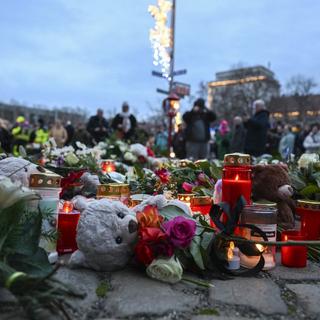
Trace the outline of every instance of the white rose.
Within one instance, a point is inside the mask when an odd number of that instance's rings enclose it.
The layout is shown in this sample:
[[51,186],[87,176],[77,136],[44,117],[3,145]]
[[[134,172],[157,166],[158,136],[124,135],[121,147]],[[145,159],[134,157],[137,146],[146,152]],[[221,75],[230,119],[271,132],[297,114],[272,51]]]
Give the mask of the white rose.
[[303,168],[308,168],[309,164],[319,162],[319,155],[314,153],[308,154],[305,153],[304,155],[303,153],[298,161],[298,165],[300,169]]
[[75,165],[79,162],[79,158],[72,152],[70,152],[66,155],[65,159],[64,159],[67,164],[71,166]]
[[181,265],[179,260],[173,256],[174,257],[172,257],[168,259],[156,259],[147,267],[146,271],[148,276],[155,279],[165,282],[172,283],[176,283],[180,281],[182,277],[183,271],[183,269]]
[[76,146],[80,149],[86,149],[86,145],[78,141],[76,141]]
[[133,162],[137,161],[137,157],[133,154],[130,152],[126,152],[124,155],[124,159],[127,161]]

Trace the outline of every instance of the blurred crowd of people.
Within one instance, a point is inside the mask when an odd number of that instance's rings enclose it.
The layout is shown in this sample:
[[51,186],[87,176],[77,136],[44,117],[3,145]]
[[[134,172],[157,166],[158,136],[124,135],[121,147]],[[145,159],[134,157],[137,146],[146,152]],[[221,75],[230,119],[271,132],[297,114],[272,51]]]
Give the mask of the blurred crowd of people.
[[[217,119],[216,114],[205,106],[204,99],[199,98],[194,103],[191,109],[183,114],[183,122],[179,124],[172,138],[172,151],[176,157],[181,159],[188,158],[195,160],[200,159],[212,159],[216,158],[222,160],[226,153],[237,152],[244,152],[256,157],[268,154],[285,160],[292,154],[299,155],[303,153],[320,152],[320,132],[319,123],[293,126],[279,122],[270,122],[269,113],[263,100],[256,100],[252,106],[252,115],[244,117],[236,116],[231,123],[224,119]],[[62,147],[66,145],[74,145],[77,140],[89,146],[94,145],[111,137],[132,143],[139,142],[144,144],[157,155],[168,156],[168,131],[164,124],[158,125],[150,131],[143,131],[139,126],[136,118],[130,111],[128,103],[124,102],[121,111],[112,119],[107,120],[104,116],[102,109],[98,109],[96,115],[92,116],[87,123],[79,123],[74,126],[70,121],[63,123],[58,119],[52,124],[46,123],[41,117],[35,125],[30,125],[23,115],[17,118],[15,123],[12,127],[7,121],[0,119],[0,139],[2,151],[19,155],[19,146],[25,147],[29,153],[35,154],[40,153],[41,147],[50,137],[54,138],[58,147]],[[138,134],[139,129],[142,133],[143,139]]]

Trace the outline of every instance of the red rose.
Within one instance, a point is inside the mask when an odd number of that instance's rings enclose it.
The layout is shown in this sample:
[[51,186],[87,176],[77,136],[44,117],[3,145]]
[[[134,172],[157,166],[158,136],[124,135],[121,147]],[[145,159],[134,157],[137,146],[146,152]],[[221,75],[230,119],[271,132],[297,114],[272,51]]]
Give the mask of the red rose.
[[146,266],[148,266],[154,260],[154,256],[153,251],[150,245],[147,243],[143,241],[139,241],[135,248],[135,252],[136,258],[138,261],[139,262]]
[[153,243],[163,240],[165,240],[167,237],[166,233],[161,230],[162,229],[151,227],[146,227],[148,228],[143,228],[139,230],[140,239],[143,241]]
[[150,157],[155,157],[155,153],[153,151],[150,147],[147,147],[147,155]]
[[140,155],[139,157],[138,155],[138,161],[142,164],[146,163],[147,161],[147,160],[144,156]]
[[170,179],[170,175],[169,171],[163,168],[162,169],[156,170],[155,173],[160,179],[162,183],[166,184],[168,183]]

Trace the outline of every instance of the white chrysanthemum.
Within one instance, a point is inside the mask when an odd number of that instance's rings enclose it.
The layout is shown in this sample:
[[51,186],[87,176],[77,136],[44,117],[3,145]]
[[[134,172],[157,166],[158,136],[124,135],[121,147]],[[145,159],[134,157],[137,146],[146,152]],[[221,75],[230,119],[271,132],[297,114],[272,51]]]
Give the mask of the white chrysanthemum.
[[300,169],[303,168],[308,168],[309,164],[319,162],[319,155],[315,153],[305,154],[307,153],[303,154],[302,154],[298,161],[298,165]]

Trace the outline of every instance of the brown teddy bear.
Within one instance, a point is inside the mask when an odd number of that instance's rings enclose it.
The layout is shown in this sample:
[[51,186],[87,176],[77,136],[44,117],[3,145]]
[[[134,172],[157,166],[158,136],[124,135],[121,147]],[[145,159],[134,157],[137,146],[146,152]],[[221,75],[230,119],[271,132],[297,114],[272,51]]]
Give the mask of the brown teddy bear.
[[293,189],[290,184],[290,180],[288,172],[288,168],[284,165],[278,164],[268,164],[266,165],[257,165],[252,168],[253,177],[252,192],[252,198],[254,201],[261,200],[266,200],[277,203],[278,213],[278,224],[287,229],[293,228],[295,220],[294,219],[295,206],[294,201],[290,198],[293,194]]

